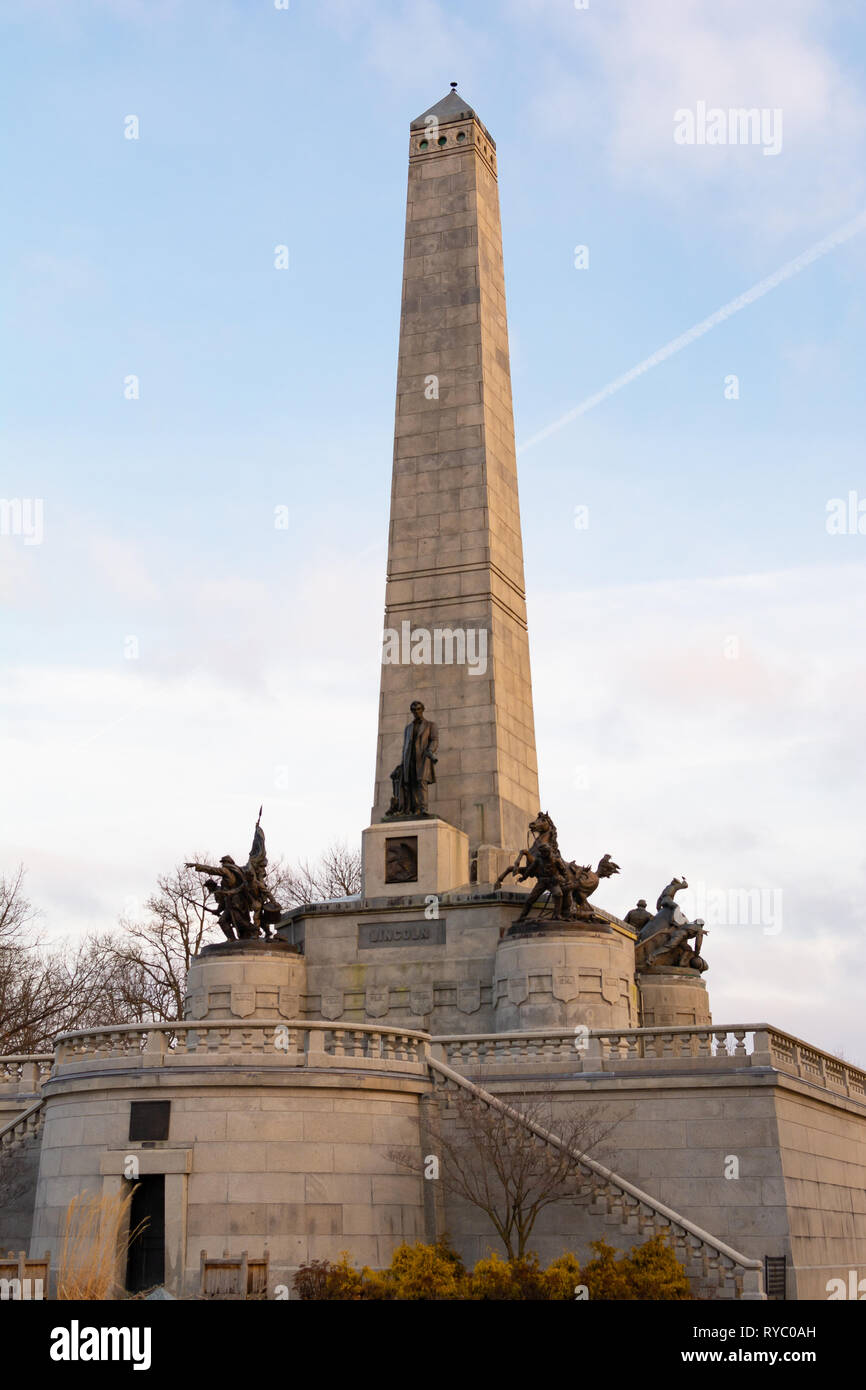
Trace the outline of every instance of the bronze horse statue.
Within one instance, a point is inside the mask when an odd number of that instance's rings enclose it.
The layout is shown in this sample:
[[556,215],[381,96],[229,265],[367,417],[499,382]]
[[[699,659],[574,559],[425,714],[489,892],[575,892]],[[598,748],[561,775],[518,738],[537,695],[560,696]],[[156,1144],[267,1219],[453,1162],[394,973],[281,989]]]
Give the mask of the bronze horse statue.
[[599,885],[601,879],[619,872],[619,866],[613,862],[609,854],[603,856],[596,869],[563,860],[559,850],[556,826],[547,813],[539,811],[538,815],[530,824],[529,829],[534,838],[526,849],[521,850],[514,862],[501,873],[494,886],[498,889],[509,874],[523,882],[534,877],[536,881],[516,922],[521,923],[526,921],[532,908],[542,893],[547,892],[552,920],[593,921],[594,913],[587,900]]

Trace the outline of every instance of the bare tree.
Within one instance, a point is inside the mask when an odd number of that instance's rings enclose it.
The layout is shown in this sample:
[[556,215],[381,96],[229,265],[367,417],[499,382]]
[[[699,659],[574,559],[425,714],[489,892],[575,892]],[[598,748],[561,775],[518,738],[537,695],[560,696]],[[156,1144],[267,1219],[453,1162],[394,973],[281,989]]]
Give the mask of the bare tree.
[[[444,1190],[468,1202],[486,1215],[499,1236],[509,1259],[522,1259],[527,1252],[529,1239],[540,1213],[550,1204],[580,1201],[587,1187],[574,1154],[585,1154],[597,1149],[618,1122],[604,1118],[598,1106],[581,1106],[569,1112],[554,1108],[552,1096],[526,1093],[509,1099],[509,1105],[525,1119],[560,1137],[570,1154],[544,1141],[528,1127],[471,1092],[460,1088],[447,1094],[452,1113],[444,1118],[432,1143],[438,1163],[438,1178]],[[425,1174],[427,1156],[403,1147],[389,1151],[394,1162],[414,1173]]]
[[[141,920],[121,919],[121,936],[112,947],[115,969],[105,998],[131,1022],[171,1021],[182,1018],[186,978],[192,959],[210,939],[222,940],[215,918],[209,909],[200,876],[183,864],[158,879],[158,890],[144,903],[149,916]],[[285,907],[306,902],[350,895],[360,890],[360,853],[335,843],[313,866],[306,862],[294,866],[278,860],[268,868],[267,884],[276,901]],[[195,854],[192,861],[200,863],[214,862],[209,854]]]
[[[151,1022],[172,1021],[182,1019],[186,977],[192,960],[215,933],[221,939],[215,918],[207,908],[205,894],[199,874],[184,865],[178,865],[168,873],[158,877],[157,891],[144,902],[148,916],[142,920],[121,919],[122,934],[112,948],[116,972],[113,977],[116,1002],[122,1003],[132,1017],[129,1021]],[[196,862],[209,863],[208,855],[195,855]]]
[[47,947],[37,927],[38,916],[23,893],[24,870],[21,866],[11,876],[0,878],[0,1053],[30,1053],[51,1048],[56,1033],[76,1028],[89,1012],[96,1009],[104,994],[108,955],[98,937],[88,937],[77,943]]
[[[198,873],[182,864],[158,878],[156,891],[145,901],[143,914],[120,920],[118,931],[91,934],[79,942],[47,946],[39,929],[39,915],[24,894],[24,866],[0,879],[0,1053],[24,1053],[50,1049],[57,1033],[121,1024],[173,1021],[182,1018],[186,978],[192,959],[210,939],[223,940]],[[268,872],[268,887],[283,907],[353,895],[360,890],[360,853],[338,843],[327,849],[319,862],[291,865],[278,860]],[[212,862],[209,854],[194,855],[195,862]]]
[[328,847],[317,863],[302,861],[295,865],[279,860],[270,867],[269,884],[277,900],[286,907],[358,895],[361,890],[361,854],[359,849],[351,849],[343,843],[337,842]]
[[8,876],[0,876],[0,950],[11,946],[18,946],[24,942],[26,929],[34,922],[38,915],[24,894],[23,884],[25,873],[23,864],[19,864],[16,870]]

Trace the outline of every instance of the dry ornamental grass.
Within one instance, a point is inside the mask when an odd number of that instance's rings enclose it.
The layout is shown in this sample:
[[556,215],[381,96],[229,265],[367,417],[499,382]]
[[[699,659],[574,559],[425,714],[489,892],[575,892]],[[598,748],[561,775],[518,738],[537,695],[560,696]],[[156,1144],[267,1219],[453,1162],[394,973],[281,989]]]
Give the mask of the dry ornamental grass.
[[123,1259],[132,1241],[141,1231],[142,1225],[127,1234],[133,1190],[125,1194],[107,1195],[82,1192],[69,1203],[65,1217],[56,1294],[57,1300],[105,1300],[115,1298],[123,1291],[117,1285],[118,1265]]

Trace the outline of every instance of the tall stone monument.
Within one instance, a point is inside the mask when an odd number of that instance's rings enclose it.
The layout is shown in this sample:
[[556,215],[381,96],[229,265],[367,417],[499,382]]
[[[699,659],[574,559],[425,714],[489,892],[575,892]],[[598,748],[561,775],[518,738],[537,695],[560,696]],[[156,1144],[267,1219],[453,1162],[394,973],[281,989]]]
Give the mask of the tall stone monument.
[[287,962],[307,1016],[348,1024],[373,1020],[455,1034],[553,1027],[629,1027],[638,1023],[633,931],[585,903],[602,878],[618,870],[603,844],[591,849],[597,870],[558,855],[553,822],[540,811],[513,427],[495,143],[471,107],[453,90],[410,125],[409,171],[375,797],[370,825],[362,833],[362,889],[358,898],[303,905],[286,913],[277,935],[303,951],[304,981]]
[[411,123],[407,206],[375,801],[371,820],[377,825],[388,812],[410,703],[418,699],[438,726],[440,746],[428,813],[465,834],[478,880],[491,881],[526,840],[526,826],[538,810],[539,800],[514,439],[495,143],[477,115],[453,87],[450,93]]

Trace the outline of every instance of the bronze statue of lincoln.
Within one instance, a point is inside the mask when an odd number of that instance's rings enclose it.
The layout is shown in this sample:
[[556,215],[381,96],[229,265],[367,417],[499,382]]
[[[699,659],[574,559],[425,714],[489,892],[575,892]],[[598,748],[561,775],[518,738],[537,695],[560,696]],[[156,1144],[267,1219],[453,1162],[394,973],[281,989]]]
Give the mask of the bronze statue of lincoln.
[[438,732],[436,724],[424,718],[424,704],[416,700],[409,706],[413,721],[405,726],[401,761],[391,773],[393,795],[387,815],[428,816],[428,785],[436,781],[435,768],[438,745]]

